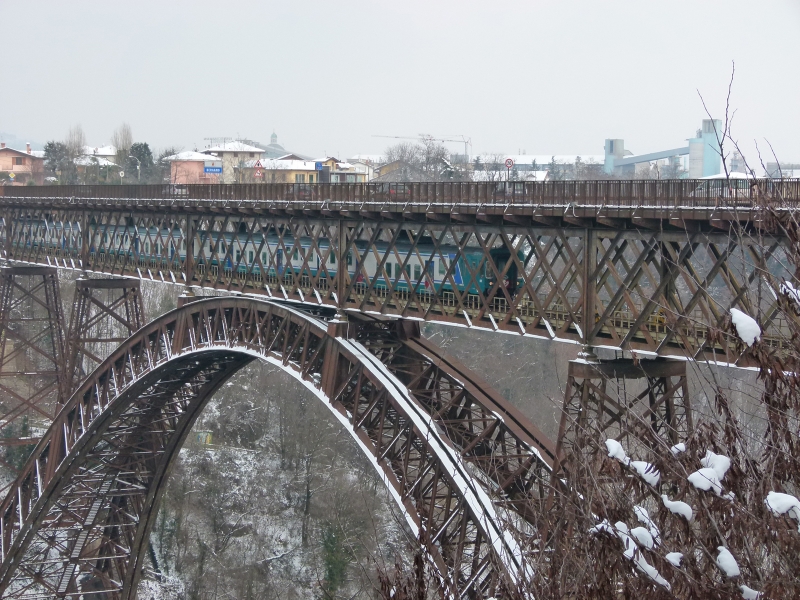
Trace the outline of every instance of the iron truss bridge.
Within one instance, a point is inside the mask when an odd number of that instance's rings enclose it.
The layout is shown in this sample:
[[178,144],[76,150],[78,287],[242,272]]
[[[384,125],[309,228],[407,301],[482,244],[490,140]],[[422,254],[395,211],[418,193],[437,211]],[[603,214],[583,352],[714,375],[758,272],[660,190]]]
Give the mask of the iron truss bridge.
[[511,183],[149,186],[78,186],[5,188],[1,198],[3,255],[9,260],[149,279],[381,315],[440,322],[638,352],[644,355],[694,357],[733,363],[739,358],[729,337],[720,333],[732,307],[760,318],[768,342],[779,348],[786,326],[776,314],[777,291],[764,284],[764,273],[788,278],[785,239],[769,225],[769,211],[792,211],[800,200],[800,181],[679,180],[671,181]]
[[[765,342],[780,352],[787,327],[787,291],[796,290],[790,242],[779,225],[800,201],[799,181],[678,181],[652,182],[568,182],[532,183],[18,187],[0,189],[0,249],[7,265],[0,269],[0,415],[4,428],[25,423],[47,433],[3,436],[0,446],[26,446],[31,456],[17,465],[0,459],[17,477],[6,485],[0,511],[0,596],[24,599],[75,598],[95,592],[110,598],[134,599],[138,581],[149,568],[147,545],[170,468],[198,415],[217,389],[237,371],[256,359],[272,363],[298,379],[332,411],[377,469],[436,568],[447,596],[480,598],[523,588],[531,575],[527,552],[540,553],[563,518],[556,491],[570,476],[572,459],[584,446],[581,423],[595,419],[610,436],[621,421],[641,424],[628,433],[645,444],[678,442],[693,428],[685,359],[708,359],[747,365],[748,356],[728,332],[731,307],[759,318]],[[558,439],[551,441],[483,380],[419,335],[423,320],[638,352],[637,359],[571,361]],[[146,319],[139,289],[142,279],[180,284],[185,290],[180,307],[154,320]],[[57,268],[80,270],[68,328],[64,322]],[[605,382],[635,379],[642,391],[622,401]],[[192,298],[197,287],[229,292],[220,298]]]

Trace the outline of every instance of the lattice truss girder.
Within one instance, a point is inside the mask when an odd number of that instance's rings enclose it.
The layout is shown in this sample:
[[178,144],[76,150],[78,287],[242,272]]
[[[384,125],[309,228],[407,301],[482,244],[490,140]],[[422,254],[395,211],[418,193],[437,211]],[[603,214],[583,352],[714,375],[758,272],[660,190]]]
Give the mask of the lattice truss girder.
[[[57,270],[51,267],[18,266],[0,268],[0,426],[3,430],[0,442],[2,447],[35,444],[34,429],[47,429],[64,398],[65,357],[64,353],[63,320]],[[7,463],[4,455],[0,455],[0,463],[14,474],[19,465]]]
[[[111,598],[131,598],[146,558],[146,542],[155,516],[166,473],[194,419],[217,387],[238,368],[258,356],[280,365],[323,395],[377,462],[413,522],[420,528],[429,556],[456,595],[493,594],[502,577],[520,577],[522,559],[497,512],[504,510],[531,531],[541,522],[541,488],[549,484],[549,464],[540,456],[552,451],[548,441],[521,423],[503,428],[503,417],[516,416],[508,406],[496,406],[497,414],[490,416],[492,400],[470,389],[459,393],[457,381],[472,382],[471,375],[441,364],[439,373],[411,385],[411,398],[400,380],[414,351],[412,339],[404,339],[411,349],[384,355],[388,370],[358,341],[332,336],[325,324],[291,309],[246,299],[217,299],[193,303],[141,329],[83,382],[44,439],[0,509],[0,593],[11,593],[17,598],[58,597],[94,590],[106,590]],[[384,347],[400,348],[387,333]],[[486,504],[481,488],[495,499]]]
[[76,210],[9,209],[2,231],[7,255],[15,259],[176,282],[300,301],[516,332],[552,338],[576,339],[586,343],[693,356],[713,354],[732,360],[738,358],[729,337],[708,336],[710,328],[721,328],[732,305],[760,319],[767,342],[779,347],[786,327],[775,300],[780,291],[766,281],[794,280],[783,241],[738,230],[715,233],[638,230],[617,230],[443,222],[383,221],[378,213],[353,213],[350,218],[327,217],[324,211],[302,211],[292,218],[271,215],[268,208],[198,208],[191,212]]

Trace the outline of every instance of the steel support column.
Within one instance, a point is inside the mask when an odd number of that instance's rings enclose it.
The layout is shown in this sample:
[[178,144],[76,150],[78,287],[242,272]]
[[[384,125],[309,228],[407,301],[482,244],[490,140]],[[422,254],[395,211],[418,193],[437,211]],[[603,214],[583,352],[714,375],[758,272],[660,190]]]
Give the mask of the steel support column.
[[[17,469],[25,462],[28,452],[37,441],[36,432],[46,430],[63,401],[66,389],[64,380],[65,366],[63,316],[56,268],[37,266],[0,267],[0,407],[1,445],[0,464],[15,476]],[[5,480],[0,485],[5,488]]]
[[80,383],[87,373],[91,372],[123,341],[144,325],[145,319],[140,280],[129,278],[118,278],[96,279],[81,278],[77,280],[67,339],[68,357],[67,363],[68,385],[67,392],[71,393]]
[[593,362],[579,360],[570,362],[556,453],[560,468],[569,473],[571,466],[603,439],[612,438],[634,447],[638,444],[652,449],[659,445],[671,446],[688,437],[692,430],[692,418],[688,394],[685,362],[661,359],[649,360],[616,359]]

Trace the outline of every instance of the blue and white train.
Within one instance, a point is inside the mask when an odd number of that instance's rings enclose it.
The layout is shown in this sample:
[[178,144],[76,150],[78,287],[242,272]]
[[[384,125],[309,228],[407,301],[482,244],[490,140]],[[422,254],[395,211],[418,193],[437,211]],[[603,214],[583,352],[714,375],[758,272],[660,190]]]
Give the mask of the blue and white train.
[[[355,241],[358,257],[352,249],[346,256],[346,267],[349,274],[360,282],[372,283],[376,290],[388,289],[436,292],[457,290],[461,293],[484,293],[494,285],[496,278],[488,261],[483,261],[483,250],[466,248],[463,252],[453,245],[441,245],[437,248],[430,239],[413,244],[407,237],[392,244],[378,241],[367,253],[368,241]],[[322,238],[314,245],[310,237],[302,237],[297,240],[289,234],[279,235],[275,232],[243,233],[198,231],[193,250],[196,265],[201,270],[222,268],[229,276],[236,274],[287,278],[290,273],[316,276],[322,268],[329,278],[334,279],[340,266],[326,239]],[[183,262],[187,249],[187,243],[180,229],[126,226],[105,228],[93,224],[89,251],[94,256],[125,258],[135,263],[145,263],[166,268]],[[82,244],[82,236],[78,224],[40,221],[36,223],[27,221],[23,227],[27,233],[14,244],[34,248],[43,247],[78,253]],[[523,284],[516,263],[512,261],[502,284],[513,294]],[[502,273],[511,255],[506,247],[490,249],[489,256],[498,273]],[[519,263],[523,265],[524,255],[518,252]]]

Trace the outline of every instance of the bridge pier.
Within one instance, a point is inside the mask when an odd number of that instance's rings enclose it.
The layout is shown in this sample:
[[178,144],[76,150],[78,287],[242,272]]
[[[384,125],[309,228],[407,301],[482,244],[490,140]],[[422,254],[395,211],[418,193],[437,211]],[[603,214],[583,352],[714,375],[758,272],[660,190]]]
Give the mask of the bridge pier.
[[145,317],[140,280],[131,278],[104,278],[100,279],[80,278],[76,282],[73,306],[67,337],[68,358],[67,369],[69,379],[66,391],[69,395],[78,387],[85,376],[96,368],[117,346],[145,324]]
[[601,360],[588,353],[583,353],[581,358],[570,362],[556,451],[559,468],[569,473],[571,465],[579,464],[583,456],[604,439],[612,438],[630,446],[641,445],[654,449],[659,446],[669,447],[687,438],[692,430],[692,418],[687,383],[685,362],[659,358],[646,360],[628,359]]
[[23,446],[31,447],[38,442],[34,429],[46,430],[65,399],[66,389],[63,315],[59,288],[57,268],[48,266],[5,266],[0,269],[0,395],[0,444],[3,448],[0,463],[15,475],[29,454]]

